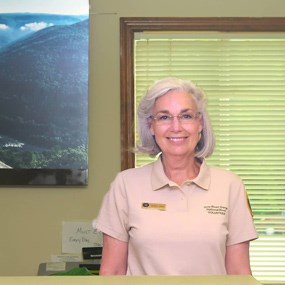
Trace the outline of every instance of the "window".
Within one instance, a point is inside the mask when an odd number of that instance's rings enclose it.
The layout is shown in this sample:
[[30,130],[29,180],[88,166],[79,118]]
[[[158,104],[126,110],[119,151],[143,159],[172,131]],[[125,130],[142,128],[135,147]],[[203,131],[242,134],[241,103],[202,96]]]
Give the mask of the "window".
[[135,119],[136,101],[153,81],[162,77],[173,76],[191,79],[205,90],[209,100],[208,109],[214,129],[217,142],[216,150],[208,162],[232,170],[243,178],[251,203],[257,229],[260,235],[259,239],[251,243],[251,263],[254,276],[264,283],[284,283],[285,279],[285,39],[285,19],[281,18],[252,19],[248,18],[181,18],[177,19],[123,18],[121,22],[121,50],[122,142],[122,168],[133,167],[149,161],[148,157],[139,155],[135,156],[128,151],[135,143]]

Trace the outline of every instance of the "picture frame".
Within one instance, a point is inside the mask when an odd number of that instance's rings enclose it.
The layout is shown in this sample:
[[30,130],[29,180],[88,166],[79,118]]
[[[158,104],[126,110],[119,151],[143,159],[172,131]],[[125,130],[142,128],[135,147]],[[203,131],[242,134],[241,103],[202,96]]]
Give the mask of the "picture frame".
[[59,0],[57,4],[39,3],[36,7],[33,0],[24,0],[16,3],[0,0],[0,37],[0,144],[0,185],[88,185],[88,65],[89,43],[89,5],[88,0],[78,0],[73,3],[66,0]]

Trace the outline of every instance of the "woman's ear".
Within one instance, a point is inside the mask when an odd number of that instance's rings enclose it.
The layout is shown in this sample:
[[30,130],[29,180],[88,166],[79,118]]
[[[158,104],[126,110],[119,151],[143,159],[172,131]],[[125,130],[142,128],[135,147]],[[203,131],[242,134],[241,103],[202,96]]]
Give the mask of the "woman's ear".
[[154,136],[153,124],[151,123],[150,122],[149,126],[151,134]]
[[199,133],[201,133],[203,129],[203,119],[202,118],[198,121],[200,122],[199,127]]
[[152,123],[152,119],[150,118],[148,118],[148,125],[152,136],[153,134],[154,136],[153,124]]

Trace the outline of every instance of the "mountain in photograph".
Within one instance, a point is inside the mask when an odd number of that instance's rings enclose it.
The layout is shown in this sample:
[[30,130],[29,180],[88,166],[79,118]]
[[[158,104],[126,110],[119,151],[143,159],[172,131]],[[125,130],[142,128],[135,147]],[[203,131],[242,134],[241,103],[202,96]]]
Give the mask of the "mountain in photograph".
[[46,27],[61,25],[70,25],[87,19],[89,16],[73,15],[56,15],[52,14],[32,13],[0,13],[0,49],[6,46],[12,42],[18,40],[22,37],[26,36]]
[[[15,40],[0,50],[0,140],[2,146],[9,142],[13,141],[21,147],[30,146],[31,149],[48,150],[55,147],[66,148],[73,148],[87,144],[88,104],[88,47],[89,21],[86,19],[67,26],[65,20],[63,25],[53,25]],[[37,15],[32,17],[36,21]],[[28,13],[26,17],[31,17]],[[38,21],[43,18],[39,17]]]

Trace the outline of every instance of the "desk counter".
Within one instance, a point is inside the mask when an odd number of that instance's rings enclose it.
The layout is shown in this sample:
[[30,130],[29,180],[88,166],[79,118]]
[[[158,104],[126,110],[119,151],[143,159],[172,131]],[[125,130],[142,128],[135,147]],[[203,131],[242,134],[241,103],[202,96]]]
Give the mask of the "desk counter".
[[260,285],[262,284],[251,276],[244,276],[238,275],[240,276],[109,276],[45,276],[35,276],[13,277],[0,277],[0,284],[3,285]]

